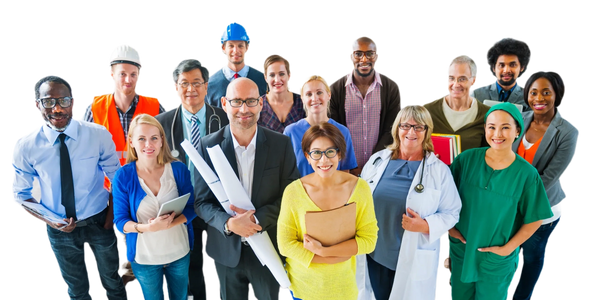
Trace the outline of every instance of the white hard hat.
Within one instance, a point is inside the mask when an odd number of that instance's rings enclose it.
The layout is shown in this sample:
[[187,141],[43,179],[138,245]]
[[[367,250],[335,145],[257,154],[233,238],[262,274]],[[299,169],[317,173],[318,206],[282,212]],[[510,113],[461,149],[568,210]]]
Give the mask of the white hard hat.
[[111,66],[115,64],[126,63],[132,64],[141,69],[141,65],[138,53],[135,49],[127,45],[122,45],[117,47],[112,54],[111,59]]

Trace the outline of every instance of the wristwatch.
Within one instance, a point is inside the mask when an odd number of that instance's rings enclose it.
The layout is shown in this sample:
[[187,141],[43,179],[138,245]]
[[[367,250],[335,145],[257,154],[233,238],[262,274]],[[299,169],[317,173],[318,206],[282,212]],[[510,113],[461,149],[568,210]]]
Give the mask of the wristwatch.
[[233,232],[229,230],[227,223],[227,220],[226,223],[224,225],[224,231],[225,235],[230,236],[232,233]]

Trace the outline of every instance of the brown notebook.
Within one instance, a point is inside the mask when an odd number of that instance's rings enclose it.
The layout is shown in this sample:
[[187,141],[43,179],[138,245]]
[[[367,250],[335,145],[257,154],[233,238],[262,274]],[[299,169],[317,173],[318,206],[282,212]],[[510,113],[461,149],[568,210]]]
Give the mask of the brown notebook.
[[324,246],[332,246],[355,237],[356,231],[356,203],[352,202],[341,207],[325,211],[306,211],[305,220],[307,234],[316,239]]

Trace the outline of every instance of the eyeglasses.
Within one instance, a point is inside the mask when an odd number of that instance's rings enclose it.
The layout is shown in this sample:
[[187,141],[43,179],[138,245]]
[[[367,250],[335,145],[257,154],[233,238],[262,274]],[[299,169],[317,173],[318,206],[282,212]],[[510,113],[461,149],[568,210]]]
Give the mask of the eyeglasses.
[[71,107],[73,98],[71,97],[61,97],[59,98],[41,98],[36,100],[36,102],[41,103],[44,108],[49,109],[54,108],[57,102],[59,103],[60,107],[65,108]]
[[[195,88],[199,88],[207,82],[193,82],[191,85]],[[178,84],[181,88],[186,89],[190,86],[190,84],[189,82],[180,82],[182,83],[178,83]]]
[[251,98],[249,99],[244,100],[238,99],[230,99],[232,100],[227,99],[231,107],[238,108],[242,106],[245,103],[247,107],[254,107],[258,105],[259,101],[259,99]]
[[421,132],[425,131],[428,127],[425,125],[414,125],[406,123],[403,123],[398,126],[401,130],[408,131],[412,128],[414,128],[415,132]]
[[359,60],[362,59],[366,54],[367,59],[372,59],[375,57],[376,53],[375,51],[365,51],[367,52],[359,51],[354,51],[353,54],[354,58]]
[[449,83],[452,83],[456,81],[459,83],[465,83],[471,78],[469,77],[463,76],[456,78],[452,76],[450,76],[448,80],[449,80]]
[[314,150],[308,153],[309,157],[314,160],[319,160],[322,158],[323,154],[328,158],[335,158],[339,150],[338,148],[329,148],[324,151],[316,150]]

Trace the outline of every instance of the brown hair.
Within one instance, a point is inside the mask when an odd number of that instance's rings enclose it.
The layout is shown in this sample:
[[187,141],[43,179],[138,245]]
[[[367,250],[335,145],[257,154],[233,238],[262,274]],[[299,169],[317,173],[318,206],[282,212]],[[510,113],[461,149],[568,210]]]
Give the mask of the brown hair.
[[267,75],[267,70],[270,65],[276,62],[283,62],[287,72],[289,76],[290,74],[290,69],[289,62],[284,58],[278,55],[271,55],[265,60],[264,65],[264,73],[266,77]]
[[396,117],[392,127],[392,131],[393,143],[386,148],[392,151],[392,159],[399,159],[401,142],[398,133],[400,124],[411,119],[421,125],[426,125],[427,127],[422,145],[423,151],[426,152],[433,152],[433,144],[431,138],[431,134],[433,131],[434,125],[430,114],[428,110],[422,106],[415,105],[413,106],[406,106],[400,111]]
[[171,152],[168,144],[165,140],[165,133],[163,128],[161,124],[153,117],[147,114],[140,114],[133,119],[128,132],[127,154],[126,163],[134,162],[138,160],[137,154],[135,148],[129,146],[132,139],[133,132],[134,132],[136,127],[141,124],[146,124],[158,127],[162,141],[162,146],[160,150],[157,158],[158,164],[162,165],[178,160],[170,154]]
[[307,155],[310,151],[310,147],[315,140],[322,137],[328,138],[334,145],[338,150],[338,156],[341,162],[346,156],[346,144],[344,136],[341,132],[336,126],[326,122],[324,122],[317,125],[312,126],[307,130],[303,136],[301,144],[302,151]]

